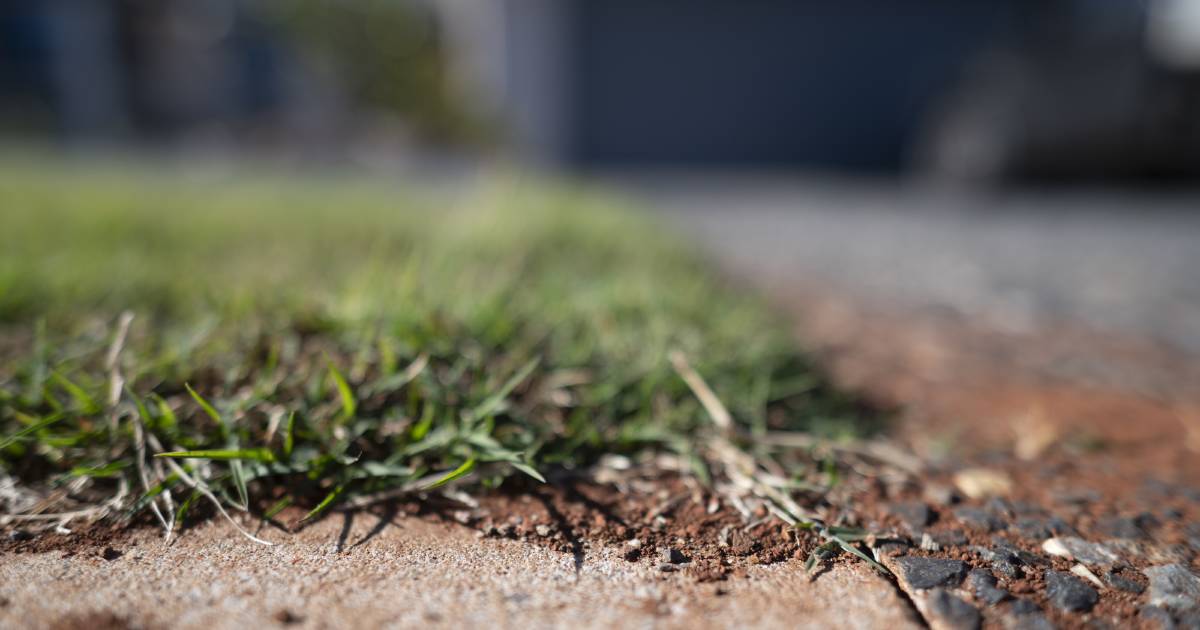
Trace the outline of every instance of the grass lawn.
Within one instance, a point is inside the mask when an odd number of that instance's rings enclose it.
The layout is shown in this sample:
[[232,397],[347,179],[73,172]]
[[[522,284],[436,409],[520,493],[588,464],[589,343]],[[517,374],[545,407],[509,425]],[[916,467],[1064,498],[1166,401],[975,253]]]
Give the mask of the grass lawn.
[[669,453],[705,482],[727,473],[729,447],[791,475],[764,491],[787,513],[787,484],[827,483],[831,474],[811,458],[774,451],[766,437],[787,430],[830,436],[855,435],[869,426],[852,399],[831,389],[795,344],[787,327],[754,296],[720,281],[686,244],[619,201],[572,187],[499,176],[455,194],[425,195],[402,183],[348,176],[284,176],[267,172],[199,173],[142,164],[73,163],[8,157],[0,165],[0,508],[12,522],[34,525],[153,512],[169,531],[180,527],[192,506],[269,514],[295,503],[317,514],[340,503],[452,483],[481,488],[514,474],[543,479],[612,454]]

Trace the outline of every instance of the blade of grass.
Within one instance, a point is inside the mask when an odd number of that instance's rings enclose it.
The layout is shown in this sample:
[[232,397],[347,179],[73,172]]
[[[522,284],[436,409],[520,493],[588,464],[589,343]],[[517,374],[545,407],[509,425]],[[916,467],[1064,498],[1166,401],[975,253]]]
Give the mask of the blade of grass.
[[338,391],[342,409],[340,420],[344,422],[354,417],[356,412],[357,404],[354,393],[344,377],[331,360],[328,367],[329,374],[333,380]]
[[531,465],[521,462],[510,462],[513,467],[519,471],[529,476],[542,483],[546,483],[546,479]]
[[18,441],[58,422],[65,418],[65,414],[59,412],[34,421],[33,423],[11,434],[0,440],[0,451]]
[[256,448],[254,449],[223,449],[176,451],[155,454],[154,457],[185,458],[205,459],[226,461],[239,460],[249,460],[266,463],[276,462],[275,454],[266,448]]
[[426,490],[436,488],[442,486],[468,474],[472,471],[476,464],[476,458],[470,458],[455,469],[447,473],[423,488]]
[[318,516],[328,509],[345,492],[346,484],[339,484],[323,498],[321,502],[301,519],[301,522],[308,521]]
[[294,451],[295,439],[295,411],[292,411],[289,415],[286,428],[283,450],[285,458],[290,459]]
[[525,364],[506,381],[499,389],[470,411],[469,417],[472,422],[479,420],[495,411],[510,393],[527,378],[540,363],[540,357],[536,357]]
[[79,412],[89,415],[100,413],[101,408],[94,398],[90,395],[81,387],[56,370],[52,370],[50,376],[51,380],[66,392],[76,403],[79,407]]

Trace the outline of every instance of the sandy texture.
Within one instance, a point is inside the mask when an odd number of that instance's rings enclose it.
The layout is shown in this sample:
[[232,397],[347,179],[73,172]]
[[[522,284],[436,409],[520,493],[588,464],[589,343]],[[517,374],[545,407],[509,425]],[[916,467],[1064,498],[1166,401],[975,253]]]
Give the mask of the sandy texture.
[[228,525],[214,522],[188,532],[168,547],[145,531],[113,547],[121,556],[107,561],[104,547],[76,552],[9,553],[0,562],[0,627],[102,627],[106,626],[213,628],[276,627],[291,624],[301,627],[457,626],[512,627],[810,627],[897,628],[919,627],[913,612],[888,581],[860,564],[838,563],[810,583],[797,560],[752,568],[748,577],[714,584],[700,584],[677,574],[661,573],[653,561],[626,562],[615,549],[588,549],[579,557],[516,541],[479,539],[463,528],[411,519],[399,520],[364,540],[379,524],[374,517],[358,517],[348,529],[337,514],[296,535],[270,530],[263,535],[280,543],[268,548],[241,539]]

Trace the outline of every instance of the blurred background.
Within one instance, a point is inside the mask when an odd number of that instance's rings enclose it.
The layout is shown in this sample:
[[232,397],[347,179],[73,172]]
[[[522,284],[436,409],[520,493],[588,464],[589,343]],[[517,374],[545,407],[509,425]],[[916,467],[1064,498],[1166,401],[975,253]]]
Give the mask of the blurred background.
[[590,169],[675,166],[798,169],[880,174],[914,173],[952,182],[1123,178],[1187,180],[1200,170],[1200,10],[1194,0],[914,0],[902,3],[807,0],[205,0],[4,0],[0,2],[0,127],[6,137],[68,146],[92,145],[277,152],[332,158],[378,154],[474,154],[497,151],[543,166]]
[[1190,192],[1200,175],[1200,0],[913,0],[902,2],[795,0],[0,0],[0,143],[73,151],[295,160],[307,164],[393,169],[415,163],[458,174],[456,166],[500,162],[601,180],[651,201],[738,270],[781,291],[814,285],[991,319],[1003,330],[1030,330],[1043,320],[1076,322],[1196,351],[1200,343],[1200,199]]

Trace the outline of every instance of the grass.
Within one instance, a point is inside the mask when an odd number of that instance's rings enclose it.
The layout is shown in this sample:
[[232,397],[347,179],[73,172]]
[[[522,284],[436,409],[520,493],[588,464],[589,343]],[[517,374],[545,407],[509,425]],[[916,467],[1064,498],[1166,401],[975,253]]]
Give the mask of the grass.
[[[519,177],[495,177],[451,194],[421,194],[401,184],[371,178],[184,171],[143,165],[105,165],[8,158],[0,168],[0,506],[10,521],[52,523],[153,512],[168,532],[179,529],[199,501],[222,512],[248,510],[267,517],[294,503],[314,517],[339,504],[457,484],[494,485],[513,474],[537,479],[589,465],[605,454],[674,453],[704,481],[725,464],[710,442],[715,430],[725,446],[765,457],[754,438],[781,431],[854,436],[870,427],[853,400],[831,388],[795,344],[787,327],[754,296],[721,282],[687,245],[616,199]],[[822,473],[819,467],[792,466],[793,486]]]

